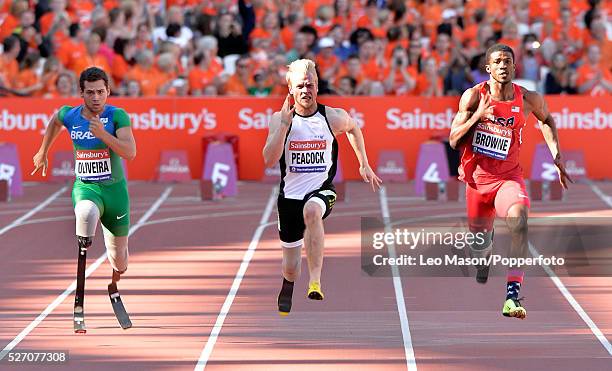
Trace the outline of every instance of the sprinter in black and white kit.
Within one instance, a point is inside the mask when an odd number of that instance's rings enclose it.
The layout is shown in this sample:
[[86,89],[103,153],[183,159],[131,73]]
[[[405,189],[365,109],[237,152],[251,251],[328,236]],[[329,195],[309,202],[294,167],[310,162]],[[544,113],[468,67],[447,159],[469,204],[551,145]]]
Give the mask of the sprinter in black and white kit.
[[[323,259],[324,239],[323,219],[329,215],[336,201],[336,194],[332,182],[336,173],[337,166],[338,146],[336,136],[346,133],[360,164],[359,171],[364,181],[371,184],[374,191],[378,188],[382,182],[369,166],[362,133],[360,129],[344,109],[330,107],[317,103],[317,89],[318,79],[313,60],[301,59],[290,64],[286,77],[289,92],[280,111],[273,114],[269,126],[269,132],[263,155],[266,167],[271,167],[280,161],[281,179],[278,201],[278,225],[283,254],[282,272],[283,276],[283,283],[278,299],[279,314],[284,315],[290,313],[294,282],[300,274],[301,246],[305,246],[309,272],[308,298],[315,300],[323,300],[324,296],[320,285]],[[295,104],[291,105],[292,98]]]

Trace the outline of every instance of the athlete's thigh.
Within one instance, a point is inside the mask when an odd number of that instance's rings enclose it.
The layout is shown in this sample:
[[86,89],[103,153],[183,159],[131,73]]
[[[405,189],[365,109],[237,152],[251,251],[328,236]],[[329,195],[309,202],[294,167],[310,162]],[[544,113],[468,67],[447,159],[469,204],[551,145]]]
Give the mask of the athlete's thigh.
[[505,180],[498,190],[495,199],[495,209],[498,216],[502,217],[506,217],[511,206],[518,204],[525,205],[528,209],[530,206],[530,201],[527,195],[526,188],[523,179],[514,179],[512,180]]
[[101,216],[105,211],[104,202],[101,193],[100,188],[97,184],[83,183],[77,180],[73,185],[72,194],[73,208],[79,201],[88,200],[94,202],[98,208]]
[[335,204],[337,196],[335,190],[331,189],[321,189],[311,193],[305,197],[306,201],[311,200],[315,198],[322,201],[325,206],[323,211],[323,219],[330,215],[333,208]]
[[277,204],[278,216],[278,223],[279,235],[281,242],[284,247],[296,247],[303,238],[305,227],[303,213],[304,201],[300,200],[289,199],[279,196]]
[[492,230],[495,216],[495,207],[494,203],[495,189],[494,187],[479,185],[472,183],[466,183],[466,200],[468,223],[470,230],[475,232],[488,230]]
[[102,197],[104,201],[105,208],[105,212],[101,219],[102,224],[115,236],[127,236],[129,232],[130,222],[130,204],[128,191],[125,181],[123,181],[103,187],[102,190]]

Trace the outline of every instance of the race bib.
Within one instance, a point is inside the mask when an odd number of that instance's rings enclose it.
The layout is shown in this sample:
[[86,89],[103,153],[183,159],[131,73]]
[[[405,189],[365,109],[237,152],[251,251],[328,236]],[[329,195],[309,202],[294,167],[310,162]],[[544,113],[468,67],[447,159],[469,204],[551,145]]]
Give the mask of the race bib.
[[472,141],[473,152],[488,156],[497,159],[502,160],[506,159],[511,145],[512,135],[512,129],[486,123],[478,123]]
[[75,172],[77,177],[84,181],[102,181],[111,179],[112,170],[111,165],[110,153],[109,149],[104,149],[100,150],[76,150]]
[[315,140],[301,141],[293,140],[289,142],[289,171],[293,173],[311,173],[324,172],[327,170],[327,166],[325,162],[325,151],[327,147],[327,142],[324,140]]

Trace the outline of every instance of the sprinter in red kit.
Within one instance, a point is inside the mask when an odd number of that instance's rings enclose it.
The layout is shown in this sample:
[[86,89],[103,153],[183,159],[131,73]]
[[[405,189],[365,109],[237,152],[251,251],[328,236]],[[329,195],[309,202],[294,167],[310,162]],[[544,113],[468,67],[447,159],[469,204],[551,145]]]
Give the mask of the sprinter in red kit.
[[[475,243],[470,246],[472,257],[490,257],[493,247],[493,223],[496,215],[505,219],[512,238],[510,252],[511,257],[522,258],[528,254],[527,222],[530,203],[526,191],[519,156],[523,129],[531,112],[539,121],[540,129],[553,157],[561,185],[566,189],[570,179],[561,160],[561,154],[555,122],[542,96],[512,83],[515,70],[513,50],[508,45],[496,44],[488,49],[486,55],[486,71],[490,74],[490,79],[467,90],[461,97],[458,112],[453,121],[449,140],[451,147],[462,150],[458,178],[466,183],[466,197],[468,221],[470,231],[483,234],[484,238],[475,240],[483,243]],[[506,297],[502,311],[503,316],[525,319],[527,312],[519,300],[519,294],[524,276],[523,267],[508,267]],[[481,283],[486,283],[489,272],[489,265],[479,265],[476,280]]]

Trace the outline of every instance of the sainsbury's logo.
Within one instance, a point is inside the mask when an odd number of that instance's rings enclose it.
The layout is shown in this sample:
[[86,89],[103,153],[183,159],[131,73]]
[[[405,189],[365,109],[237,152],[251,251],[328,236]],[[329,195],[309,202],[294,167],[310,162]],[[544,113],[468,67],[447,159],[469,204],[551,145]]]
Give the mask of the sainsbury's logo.
[[296,151],[300,151],[321,150],[325,150],[327,144],[325,140],[314,140],[310,141],[289,141],[289,150]]

